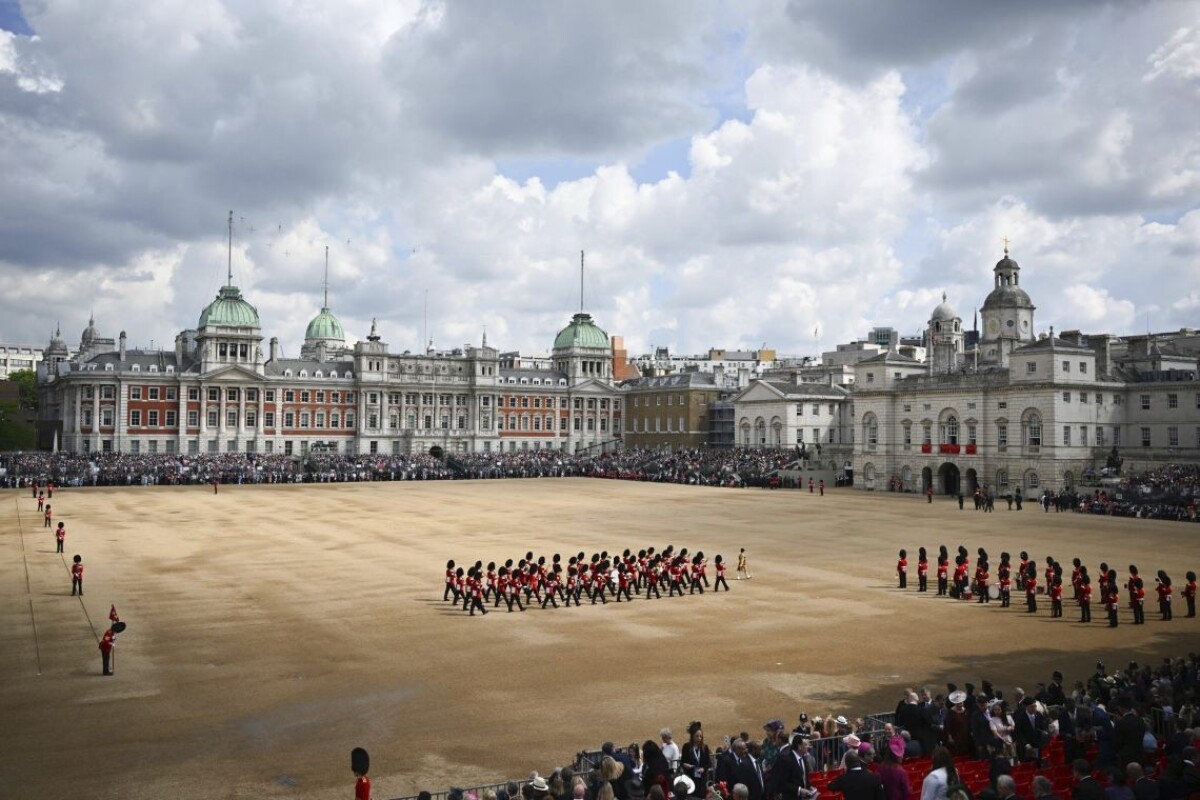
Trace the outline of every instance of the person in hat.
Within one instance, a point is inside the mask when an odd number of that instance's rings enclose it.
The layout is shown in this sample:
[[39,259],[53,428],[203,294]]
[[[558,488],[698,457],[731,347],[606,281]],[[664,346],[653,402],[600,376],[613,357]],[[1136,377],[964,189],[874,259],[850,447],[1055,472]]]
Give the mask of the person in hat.
[[959,690],[951,693],[948,699],[951,706],[945,717],[944,728],[947,745],[955,756],[962,757],[973,757],[973,745],[970,730],[970,719],[965,707],[967,696],[965,692]]
[[1063,686],[1063,675],[1061,671],[1055,670],[1052,674],[1052,679],[1046,688],[1046,704],[1052,706],[1057,706],[1062,705],[1066,698]]
[[1010,557],[1007,552],[1001,552],[1001,560],[997,572],[1000,599],[1002,608],[1010,608],[1012,580],[1012,572],[1011,568]]
[[900,737],[893,737],[883,750],[880,764],[877,774],[882,785],[885,800],[908,800],[910,792],[908,776],[901,765],[904,757],[904,740]]
[[675,778],[673,785],[673,796],[674,800],[686,800],[687,798],[696,796],[696,785],[694,781],[686,775],[680,775]]
[[77,554],[73,556],[73,562],[70,571],[72,582],[72,596],[76,595],[77,590],[80,597],[83,595],[83,587],[82,583],[84,571],[84,566],[80,555]]
[[907,551],[904,549],[900,549],[898,562],[896,567],[897,571],[900,589],[905,589],[907,586],[907,570],[908,566],[907,557]]
[[1196,615],[1196,609],[1197,579],[1195,571],[1188,570],[1185,575],[1187,582],[1181,594],[1185,600],[1187,611],[1186,616],[1193,619]]
[[1133,624],[1145,624],[1144,611],[1144,600],[1145,596],[1144,583],[1141,577],[1136,577],[1131,580],[1132,586],[1130,590],[1130,604],[1133,610],[1134,620]]
[[61,521],[60,521],[55,531],[56,545],[56,553],[63,553],[66,533],[65,524]]
[[1092,590],[1090,577],[1085,572],[1081,577],[1079,599],[1079,603],[1081,615],[1080,622],[1087,623],[1091,623],[1091,612]]
[[1158,595],[1160,612],[1162,621],[1171,621],[1173,617],[1171,604],[1173,591],[1172,582],[1168,574],[1163,570],[1158,570],[1156,580],[1156,591]]
[[1120,594],[1119,589],[1116,585],[1116,574],[1115,570],[1110,570],[1107,575],[1107,594],[1105,598],[1105,607],[1108,613],[1108,627],[1113,628],[1118,627],[1118,610],[1120,602]]
[[352,773],[356,776],[355,791],[355,800],[371,800],[371,783],[368,775],[370,763],[369,755],[366,750],[360,747],[354,747],[351,752],[351,763]]
[[948,581],[949,567],[948,552],[945,545],[941,545],[936,563],[937,593],[938,596],[945,596],[948,592]]
[[102,658],[102,675],[109,676],[113,675],[112,664],[113,654],[115,647],[115,632],[114,628],[110,626],[104,633],[98,645]]
[[927,592],[927,578],[929,565],[926,547],[920,546],[918,553],[918,592]]
[[46,504],[44,511],[44,528],[52,528],[52,509],[50,504]]
[[1063,617],[1062,595],[1063,593],[1063,583],[1060,575],[1054,575],[1048,588],[1048,593],[1051,603],[1051,618]]
[[1026,569],[1025,576],[1025,589],[1027,605],[1027,613],[1036,613],[1037,609],[1037,570],[1035,564],[1029,563]]

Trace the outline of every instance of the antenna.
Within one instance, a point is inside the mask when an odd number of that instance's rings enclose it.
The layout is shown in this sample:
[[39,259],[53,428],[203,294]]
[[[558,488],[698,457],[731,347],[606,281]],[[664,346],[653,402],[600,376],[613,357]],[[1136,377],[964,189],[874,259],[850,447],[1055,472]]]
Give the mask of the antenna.
[[227,286],[232,286],[232,242],[233,220],[233,211],[230,209],[228,220],[228,255],[227,278]]
[[583,250],[581,250],[580,257],[580,313],[584,313],[584,282],[585,254]]
[[328,302],[328,277],[329,255],[329,246],[325,245],[325,262],[324,285],[324,302],[323,307],[327,309],[329,305]]

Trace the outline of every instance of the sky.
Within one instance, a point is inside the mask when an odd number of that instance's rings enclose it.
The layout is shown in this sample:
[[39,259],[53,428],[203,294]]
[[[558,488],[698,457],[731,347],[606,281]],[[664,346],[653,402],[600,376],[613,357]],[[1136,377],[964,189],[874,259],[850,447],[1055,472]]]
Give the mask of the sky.
[[[279,336],[285,355],[297,356],[306,325],[322,306],[325,247],[329,247],[329,302],[352,341],[366,336],[373,318],[393,353],[478,344],[542,355],[581,305],[634,355],[662,346],[680,354],[767,345],[786,355],[806,355],[863,337],[877,324],[916,334],[944,293],[967,325],[990,289],[1006,236],[1036,308],[1036,328],[1126,334],[1200,325],[1200,2],[989,0],[661,0],[651,3],[585,1],[179,0],[97,3],[90,0],[0,0],[0,341],[45,343],[57,324],[72,347],[92,314],[105,337],[127,330],[130,346],[170,346],[227,280],[227,215],[233,210],[232,280],[260,313],[264,337]],[[581,299],[580,251],[587,255]]]

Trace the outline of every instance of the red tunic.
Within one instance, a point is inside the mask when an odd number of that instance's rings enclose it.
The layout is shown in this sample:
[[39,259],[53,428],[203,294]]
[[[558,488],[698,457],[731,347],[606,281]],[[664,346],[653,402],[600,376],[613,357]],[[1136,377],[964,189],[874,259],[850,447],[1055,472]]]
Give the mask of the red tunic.
[[1029,577],[1026,581],[1025,588],[1027,596],[1028,597],[1036,596],[1037,592],[1036,591],[1037,584],[1036,577]]
[[55,535],[58,542],[63,542],[65,539],[66,531],[65,527],[56,529]]
[[1171,603],[1171,596],[1173,592],[1173,587],[1162,583],[1159,583],[1156,588],[1160,603]]
[[1080,589],[1079,600],[1081,604],[1090,604],[1091,600],[1092,590],[1090,584],[1081,584]]
[[115,635],[111,629],[105,631],[99,645],[99,649],[105,653],[111,653],[115,645],[114,637]]
[[918,561],[918,577],[926,577],[928,570],[928,562],[925,558]]
[[364,775],[358,778],[355,785],[355,800],[371,800],[371,783],[368,776]]
[[905,574],[907,571],[907,559],[902,558],[897,561],[897,574]]
[[1182,597],[1193,599],[1196,597],[1197,589],[1197,583],[1193,581],[1186,584],[1182,592]]
[[83,563],[74,563],[71,568],[71,574],[73,579],[78,580],[82,580],[84,569]]
[[938,580],[947,578],[948,572],[948,562],[939,559],[937,566],[937,576]]

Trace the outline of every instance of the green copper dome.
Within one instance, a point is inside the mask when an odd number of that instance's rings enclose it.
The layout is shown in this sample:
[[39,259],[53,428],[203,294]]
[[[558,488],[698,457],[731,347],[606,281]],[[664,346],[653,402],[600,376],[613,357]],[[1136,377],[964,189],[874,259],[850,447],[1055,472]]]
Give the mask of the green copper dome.
[[306,340],[334,340],[341,345],[345,343],[345,335],[343,327],[339,320],[333,315],[328,307],[323,307],[319,313],[308,325],[305,336]]
[[215,300],[206,307],[201,314],[198,327],[202,329],[209,325],[239,327],[260,327],[260,322],[256,308],[243,299],[237,287],[228,284],[220,289]]
[[606,349],[610,347],[609,337],[605,332],[593,323],[590,314],[580,312],[574,315],[572,321],[557,334],[554,344],[555,350],[577,347]]

